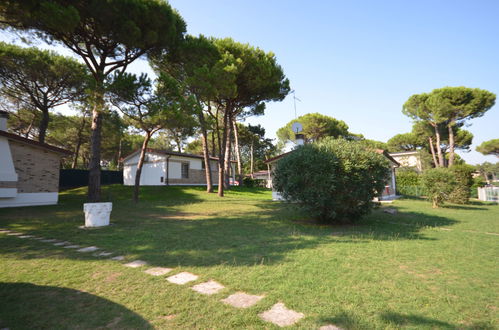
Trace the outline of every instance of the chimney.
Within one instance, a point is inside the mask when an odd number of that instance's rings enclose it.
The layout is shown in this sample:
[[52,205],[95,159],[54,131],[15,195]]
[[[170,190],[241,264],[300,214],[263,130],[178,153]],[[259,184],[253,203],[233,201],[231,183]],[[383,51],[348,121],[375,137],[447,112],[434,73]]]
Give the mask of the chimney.
[[3,131],[7,131],[7,120],[9,116],[9,113],[6,111],[0,111],[0,130]]
[[295,142],[297,146],[304,145],[305,139],[304,140],[304,135],[302,134],[295,134]]

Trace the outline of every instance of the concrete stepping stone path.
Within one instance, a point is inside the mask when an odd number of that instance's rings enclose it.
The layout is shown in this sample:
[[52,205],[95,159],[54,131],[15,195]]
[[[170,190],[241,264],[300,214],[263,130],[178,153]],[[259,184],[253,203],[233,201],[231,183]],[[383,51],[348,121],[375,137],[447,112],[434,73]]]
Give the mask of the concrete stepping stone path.
[[252,295],[247,294],[243,292],[238,292],[234,294],[233,294],[226,298],[221,300],[223,303],[228,304],[234,307],[239,308],[248,308],[254,305],[262,299],[264,298],[264,296]]
[[9,236],[19,236],[25,234],[23,233],[15,232],[11,232],[6,234]]
[[95,252],[94,256],[101,257],[109,256],[113,254],[112,252],[107,252],[104,251],[96,253]]
[[24,239],[27,238],[31,238],[34,236],[30,235],[22,235],[17,237],[22,238]]
[[167,279],[170,283],[179,284],[177,285],[182,285],[187,283],[198,279],[198,276],[188,272],[184,272],[168,277]]
[[109,259],[117,261],[122,261],[126,258],[123,256],[116,256]]
[[173,270],[170,268],[159,267],[155,267],[145,270],[144,272],[150,275],[157,276],[162,276]]
[[289,309],[285,307],[284,303],[277,303],[269,310],[258,315],[262,320],[273,323],[281,327],[288,326],[292,325],[304,317],[304,314]]
[[343,330],[343,329],[334,325],[330,324],[328,325],[322,326],[318,329],[321,330]]
[[59,246],[72,245],[72,243],[70,242],[64,241],[66,242],[59,242],[52,244],[55,246]]
[[66,249],[77,249],[81,247],[80,245],[68,245],[63,247]]
[[132,268],[136,268],[141,267],[147,265],[147,262],[140,260],[137,260],[124,264],[124,266]]
[[56,242],[58,240],[54,239],[42,239],[41,242],[48,243]]
[[77,252],[87,253],[88,252],[93,252],[99,249],[100,248],[93,246],[88,247],[82,248],[77,250]]
[[199,293],[207,295],[210,295],[218,293],[221,290],[225,288],[224,286],[212,280],[210,280],[210,281],[198,284],[192,287],[191,289]]

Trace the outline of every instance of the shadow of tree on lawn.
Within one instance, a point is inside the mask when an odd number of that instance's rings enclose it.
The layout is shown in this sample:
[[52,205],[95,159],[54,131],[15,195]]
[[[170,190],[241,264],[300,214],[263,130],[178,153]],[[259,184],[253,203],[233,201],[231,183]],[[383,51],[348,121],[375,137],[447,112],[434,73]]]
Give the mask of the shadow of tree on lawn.
[[57,329],[61,328],[72,329],[87,329],[104,328],[127,329],[152,329],[151,325],[139,315],[121,305],[95,295],[72,289],[48,286],[40,286],[28,283],[10,283],[2,282],[0,288],[0,328],[21,329]]

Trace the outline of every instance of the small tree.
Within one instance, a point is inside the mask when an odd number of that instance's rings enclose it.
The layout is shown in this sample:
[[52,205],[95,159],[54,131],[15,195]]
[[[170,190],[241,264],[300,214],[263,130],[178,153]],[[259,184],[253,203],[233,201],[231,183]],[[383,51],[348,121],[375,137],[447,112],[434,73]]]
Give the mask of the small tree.
[[136,170],[133,198],[134,202],[138,202],[141,173],[145,158],[146,151],[151,137],[159,130],[175,124],[178,122],[175,118],[181,111],[180,103],[176,102],[179,98],[171,91],[175,91],[175,87],[170,80],[162,79],[155,91],[150,80],[144,73],[139,77],[132,74],[124,74],[115,75],[110,87],[110,97],[111,103],[117,107],[127,118],[132,126],[144,132],[144,137]]
[[280,192],[286,200],[294,202],[311,215],[323,222],[329,222],[333,223],[358,221],[362,216],[370,212],[373,206],[372,200],[383,190],[389,171],[389,165],[387,159],[373,150],[366,148],[363,143],[341,139],[324,138],[321,142],[314,144],[308,144],[300,147],[278,161],[274,174],[273,185]]
[[485,155],[494,155],[499,158],[499,139],[491,139],[493,140],[486,141],[476,148],[477,151]]
[[33,48],[25,48],[0,42],[0,95],[4,100],[9,99],[28,109],[32,109],[41,113],[38,129],[38,141],[44,143],[49,122],[49,113],[53,108],[81,98],[86,85],[87,76],[85,67],[72,58],[62,56],[50,51]]
[[448,201],[450,195],[455,188],[456,182],[453,172],[447,168],[433,168],[425,171],[422,175],[420,180],[427,194],[427,196],[432,202],[432,207],[437,208],[441,206],[447,199]]

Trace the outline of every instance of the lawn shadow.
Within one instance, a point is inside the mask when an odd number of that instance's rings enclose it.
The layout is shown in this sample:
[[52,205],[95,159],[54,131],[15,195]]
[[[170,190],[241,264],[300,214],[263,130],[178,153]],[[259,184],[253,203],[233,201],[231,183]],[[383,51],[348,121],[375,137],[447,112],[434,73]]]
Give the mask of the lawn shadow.
[[[64,328],[93,329],[97,328],[136,329],[148,329],[153,328],[144,318],[121,305],[106,299],[84,292],[72,289],[49,286],[41,286],[28,283],[14,283],[2,282],[0,286],[0,328],[23,329],[51,329]],[[63,321],[61,325],[61,316]]]
[[495,329],[490,325],[482,323],[473,324],[465,326],[461,325],[456,325],[446,322],[414,314],[404,314],[392,312],[385,312],[381,315],[381,319],[388,325],[395,325],[397,328],[410,326],[419,328],[458,329]]

